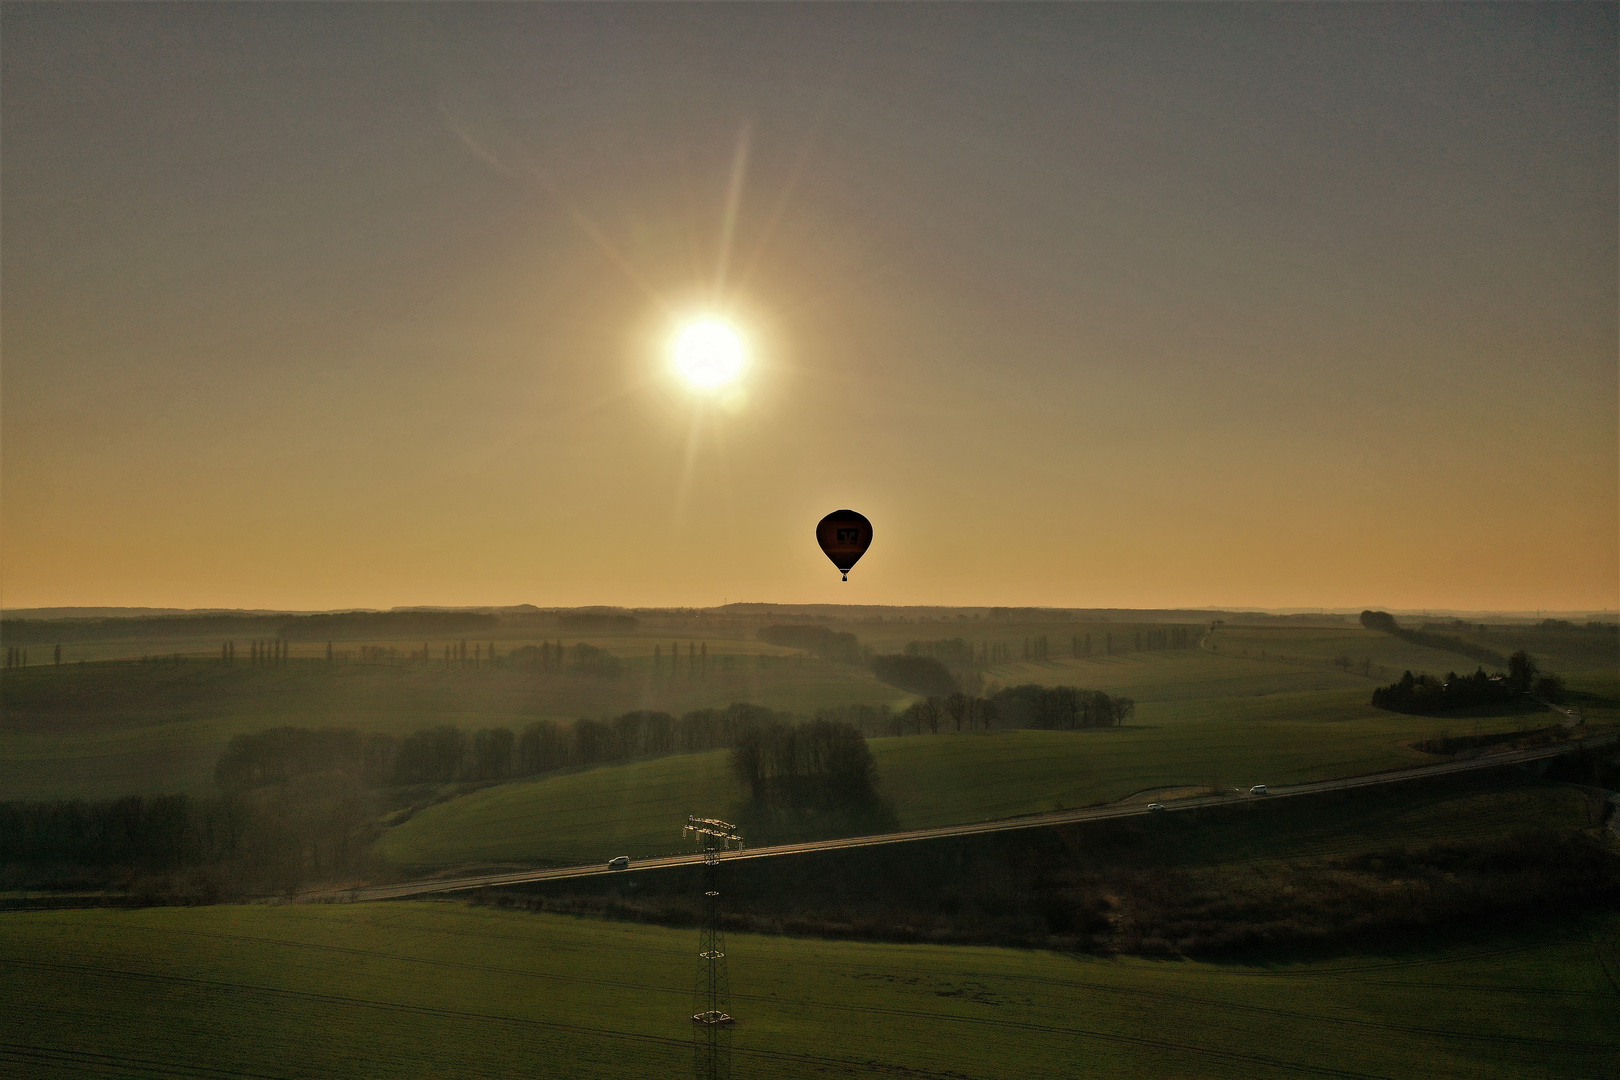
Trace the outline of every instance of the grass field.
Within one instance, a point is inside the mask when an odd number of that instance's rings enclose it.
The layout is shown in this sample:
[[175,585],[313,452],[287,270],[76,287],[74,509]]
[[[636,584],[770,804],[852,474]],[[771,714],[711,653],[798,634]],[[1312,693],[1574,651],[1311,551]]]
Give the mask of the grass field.
[[[294,661],[285,668],[224,667],[201,655],[177,666],[116,662],[38,666],[5,673],[0,703],[0,798],[105,797],[130,793],[209,790],[214,761],[232,735],[286,725],[350,727],[398,734],[437,724],[520,729],[533,720],[615,715],[638,707],[680,712],[744,701],[803,714],[841,704],[902,705],[913,699],[857,667],[802,657],[753,639],[754,625],[693,619],[630,634],[581,638],[621,656],[627,674],[615,680],[505,668],[485,669],[324,663],[324,644],[294,644]],[[1345,624],[1331,627],[1222,627],[1200,648],[1005,663],[983,669],[987,681],[1004,686],[1027,682],[1076,685],[1131,696],[1141,704],[1136,725],[1164,724],[1189,715],[1168,705],[1194,706],[1213,718],[1248,712],[1255,701],[1273,698],[1288,710],[1317,695],[1301,715],[1308,722],[1367,697],[1383,669],[1444,671],[1469,666],[1465,658]],[[1601,638],[1582,631],[1554,633],[1516,627],[1472,635],[1483,644],[1543,648],[1565,669],[1590,719],[1620,720],[1620,680]],[[1055,655],[1067,653],[1070,636],[1090,633],[1098,651],[1105,632],[1124,642],[1140,624],[951,621],[848,625],[878,648],[902,648],[907,641],[958,637],[1007,644],[1019,656],[1023,638],[1045,634]],[[673,641],[703,641],[711,656],[705,678],[669,674],[668,648]],[[1042,781],[1040,799],[1072,800],[1088,789]],[[1377,664],[1371,677],[1331,666],[1341,654]],[[149,650],[178,642],[133,641],[95,646]],[[1198,762],[1199,781],[1238,762]],[[1471,717],[1454,734],[1498,729]],[[652,674],[653,648],[664,649],[662,676]],[[420,642],[389,641],[372,643],[410,651]],[[500,638],[503,653],[528,641]]]
[[[256,906],[0,915],[0,1056],[13,1076],[251,1076],[265,1079],[557,1076],[661,1079],[687,1073],[696,942],[692,932],[433,903],[344,907]],[[1077,957],[1021,950],[851,943],[731,934],[728,939],[736,1076],[756,1078],[863,1075],[948,1079],[1322,1077],[1403,1080],[1613,1076],[1620,1049],[1614,1025],[1620,917],[1494,943],[1409,954],[1263,966]]]
[[[33,668],[5,673],[0,721],[0,798],[103,797],[211,788],[214,763],[232,735],[280,726],[332,726],[401,734],[442,723],[470,729],[501,726],[518,730],[534,720],[610,716],[641,708],[680,712],[743,701],[798,712],[845,704],[904,704],[910,696],[879,682],[865,669],[790,655],[766,645],[735,642],[735,663],[723,668],[722,642],[713,643],[706,677],[670,676],[654,677],[649,656],[629,656],[626,675],[613,680],[512,668],[470,669],[369,664],[327,665],[324,660],[298,659],[285,668],[265,669],[195,660],[174,667],[123,662]],[[772,656],[762,668],[756,656]]]
[[[1000,731],[876,739],[870,742],[885,793],[892,798],[902,828],[928,827],[1075,807],[1116,799],[1143,789],[1215,782],[1230,786],[1289,783],[1369,772],[1433,759],[1401,744],[1433,731],[1434,720],[1377,712],[1354,691],[1144,703],[1131,726],[1076,732]],[[643,857],[679,851],[678,826],[689,813],[725,814],[742,798],[722,753],[684,755],[493,787],[425,809],[384,836],[378,850],[391,863],[421,867],[492,861],[588,862],[618,854]],[[1512,727],[1516,717],[1480,721]]]

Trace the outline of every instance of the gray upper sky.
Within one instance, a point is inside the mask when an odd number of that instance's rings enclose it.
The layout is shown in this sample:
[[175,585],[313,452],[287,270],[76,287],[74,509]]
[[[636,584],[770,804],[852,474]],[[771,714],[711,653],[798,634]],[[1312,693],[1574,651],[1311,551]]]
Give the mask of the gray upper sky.
[[[1616,5],[194,5],[6,4],[2,7],[3,603],[314,606],[484,602],[700,604],[730,600],[1123,605],[1217,604],[1597,608],[1620,604]],[[720,402],[698,400],[667,375],[663,342],[683,314],[718,307],[735,317],[754,353],[740,390]],[[810,544],[813,521],[845,504],[868,513],[879,539],[846,586]]]

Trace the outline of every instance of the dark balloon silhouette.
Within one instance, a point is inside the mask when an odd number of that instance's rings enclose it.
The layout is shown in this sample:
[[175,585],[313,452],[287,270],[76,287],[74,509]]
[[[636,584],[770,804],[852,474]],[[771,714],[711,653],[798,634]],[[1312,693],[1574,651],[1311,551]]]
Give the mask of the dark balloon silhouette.
[[863,555],[871,543],[873,532],[870,522],[862,515],[854,511],[845,509],[836,511],[823,518],[818,524],[816,530],[817,541],[823,551],[836,567],[843,571],[843,580],[848,581],[847,573]]

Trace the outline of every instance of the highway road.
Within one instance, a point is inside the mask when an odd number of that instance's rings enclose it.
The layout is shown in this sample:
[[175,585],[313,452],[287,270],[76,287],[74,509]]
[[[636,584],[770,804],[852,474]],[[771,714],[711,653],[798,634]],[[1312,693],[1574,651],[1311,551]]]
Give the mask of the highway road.
[[[1388,784],[1547,759],[1585,747],[1599,747],[1615,742],[1620,733],[1611,733],[1534,749],[1484,755],[1466,761],[1452,761],[1372,774],[1271,788],[1266,796],[1205,796],[1173,800],[1164,812],[1231,804],[1250,799],[1278,799]],[[1145,815],[1151,812],[1144,803],[1118,804],[949,826],[822,841],[772,846],[722,853],[725,861],[776,857],[811,852],[840,850]],[[424,880],[348,890],[312,892],[299,898],[306,902],[376,901],[611,874],[603,862],[587,865]],[[695,853],[635,860],[633,869],[644,870],[702,863],[703,855]]]

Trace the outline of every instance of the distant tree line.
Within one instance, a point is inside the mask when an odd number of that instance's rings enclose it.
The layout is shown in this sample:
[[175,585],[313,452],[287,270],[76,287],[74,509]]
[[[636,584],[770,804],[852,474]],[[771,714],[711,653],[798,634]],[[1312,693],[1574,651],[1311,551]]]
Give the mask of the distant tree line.
[[0,637],[17,644],[28,644],[150,637],[223,639],[261,636],[296,641],[319,641],[337,639],[412,639],[427,637],[487,636],[487,631],[500,624],[496,614],[450,611],[401,611],[379,612],[356,611],[305,615],[267,615],[221,614],[60,619],[0,619]]
[[1129,698],[1068,686],[1047,687],[1030,684],[1002,689],[989,698],[1002,726],[1051,730],[1069,730],[1091,727],[1117,726],[1134,715],[1134,701]]
[[[1552,618],[1547,618],[1536,624],[1536,628],[1545,631],[1579,631],[1596,634],[1601,634],[1605,633],[1613,635],[1620,625],[1599,620],[1591,620],[1581,624],[1577,624],[1572,621]],[[1479,629],[1484,630],[1484,624]]]
[[855,634],[835,631],[823,626],[809,625],[776,625],[760,629],[757,634],[759,640],[782,647],[800,649],[822,658],[836,662],[858,664],[863,660],[864,652]]
[[88,641],[148,637],[180,638],[185,637],[217,638],[275,633],[282,619],[278,616],[219,615],[179,616],[119,617],[75,619],[41,619],[11,618],[0,620],[0,635],[5,641],[21,645],[49,644],[61,641]]
[[430,637],[486,636],[499,625],[498,616],[486,613],[447,611],[405,611],[373,612],[356,611],[297,616],[283,619],[278,628],[280,638],[296,641],[322,641],[338,639],[412,639]]
[[885,734],[899,735],[1001,729],[1075,730],[1083,728],[1117,726],[1134,715],[1135,703],[1131,699],[1070,686],[1050,687],[1030,684],[1002,689],[986,697],[958,693],[927,697],[885,717]]
[[879,654],[871,658],[870,665],[875,677],[905,691],[926,696],[945,696],[960,690],[957,680],[943,662],[933,657],[901,654]]
[[1507,666],[1507,659],[1497,652],[1486,647],[1449,635],[1444,635],[1426,631],[1401,628],[1389,612],[1366,610],[1360,614],[1361,625],[1365,628],[1384,632],[1416,645],[1455,653],[1499,669]]
[[519,732],[500,727],[466,731],[450,724],[423,729],[402,737],[379,733],[363,735],[351,729],[278,728],[234,737],[216,764],[215,781],[224,792],[240,792],[314,775],[341,776],[369,788],[433,783],[484,782],[532,776],[565,768],[591,766],[685,752],[730,748],[742,734],[762,725],[788,722],[791,716],[740,702],[722,709],[699,709],[677,717],[663,711],[637,710],[609,719],[582,718],[571,722],[536,721]]
[[542,671],[566,671],[603,678],[618,678],[623,672],[623,666],[619,659],[610,652],[584,642],[567,647],[560,641],[518,647],[508,653],[506,659],[510,664]]
[[603,632],[627,632],[639,628],[640,620],[632,615],[587,612],[561,614],[556,618],[559,628],[578,633]]

